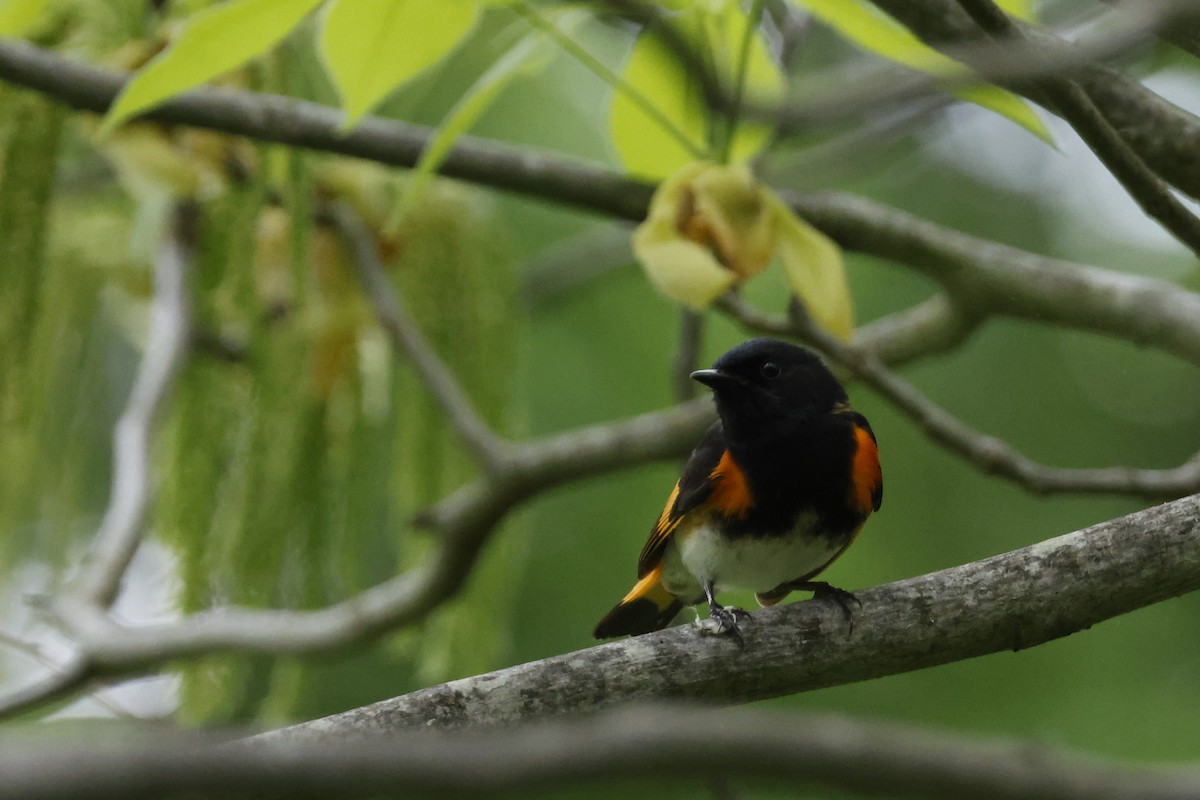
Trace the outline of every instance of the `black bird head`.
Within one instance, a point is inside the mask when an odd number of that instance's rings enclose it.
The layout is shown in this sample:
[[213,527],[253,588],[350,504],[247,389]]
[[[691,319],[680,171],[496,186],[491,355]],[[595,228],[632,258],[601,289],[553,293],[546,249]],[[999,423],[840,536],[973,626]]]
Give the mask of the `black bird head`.
[[788,432],[814,416],[831,413],[838,405],[847,403],[847,396],[843,388],[819,357],[807,349],[774,339],[758,338],[746,342],[721,355],[710,369],[693,372],[691,377],[713,389],[719,414],[728,431],[734,435],[753,435],[760,431]]

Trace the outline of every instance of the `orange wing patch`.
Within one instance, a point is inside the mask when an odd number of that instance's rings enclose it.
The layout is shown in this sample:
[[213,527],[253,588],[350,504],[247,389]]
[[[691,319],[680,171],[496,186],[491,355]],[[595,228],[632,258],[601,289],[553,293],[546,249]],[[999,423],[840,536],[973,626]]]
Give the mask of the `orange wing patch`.
[[721,514],[730,517],[744,517],[754,506],[755,502],[745,474],[732,457],[729,451],[725,449],[716,467],[710,473],[709,478],[713,485],[713,490],[708,500],[708,504]]
[[855,425],[856,450],[852,465],[852,476],[849,501],[856,510],[864,514],[880,509],[882,497],[882,475],[876,442],[870,430],[860,425]]

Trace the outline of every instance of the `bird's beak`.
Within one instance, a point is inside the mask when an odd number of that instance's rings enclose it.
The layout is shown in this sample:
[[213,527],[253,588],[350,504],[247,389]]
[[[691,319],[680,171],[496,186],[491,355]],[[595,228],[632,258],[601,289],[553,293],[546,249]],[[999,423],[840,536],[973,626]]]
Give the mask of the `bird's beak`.
[[705,369],[692,372],[690,377],[695,380],[715,390],[729,386],[741,382],[736,376],[714,369]]

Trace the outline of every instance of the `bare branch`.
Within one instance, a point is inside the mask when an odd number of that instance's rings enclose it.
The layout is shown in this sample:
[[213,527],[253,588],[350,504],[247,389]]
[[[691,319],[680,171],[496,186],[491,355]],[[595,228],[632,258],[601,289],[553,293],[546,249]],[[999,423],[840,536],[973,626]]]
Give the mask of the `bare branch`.
[[155,290],[145,352],[126,407],[114,430],[112,490],[109,503],[90,551],[71,593],[77,601],[110,606],[119,592],[121,580],[143,536],[143,525],[153,496],[153,480],[150,468],[152,437],[188,351],[191,326],[191,313],[188,281],[195,240],[198,210],[192,205],[183,202],[177,206],[173,228],[166,237],[155,264]]
[[[1196,297],[1169,283],[1098,270],[1043,257],[963,234],[852,195],[837,193],[791,194],[790,203],[799,213],[845,247],[905,263],[940,281],[967,317],[983,311],[1102,332],[1166,350],[1200,365],[1200,320]],[[312,103],[248,92],[204,90],[187,94],[150,113],[152,120],[190,125],[403,166],[413,165],[430,138],[429,128],[370,117],[350,133],[341,132],[338,112]],[[442,169],[445,175],[557,202],[574,204],[621,219],[643,219],[654,186],[538,151],[462,136]],[[1103,102],[1097,97],[1098,85],[1090,81],[1087,88],[1110,121],[1156,170],[1163,157],[1150,158],[1148,138],[1171,155],[1181,174],[1198,176],[1195,192],[1200,197],[1200,122],[1114,73],[1116,84]],[[76,64],[24,43],[0,40],[0,77],[35,88],[79,108],[103,112],[124,82],[121,76]],[[973,29],[973,22],[950,0],[928,0],[894,9],[892,0],[881,0],[881,5],[924,35],[954,36],[963,30],[924,9],[928,5]],[[1124,121],[1112,106],[1121,105]],[[1152,131],[1130,133],[1148,125]]]
[[970,319],[996,315],[1054,324],[1100,333],[1154,347],[1200,365],[1200,296],[1169,282],[1114,272],[1037,255],[939,226],[908,213],[844,193],[803,194],[783,192],[784,197],[797,212],[848,249],[868,253],[905,264],[939,282],[959,312]]
[[[299,147],[347,155],[396,166],[414,167],[433,136],[429,127],[368,116],[348,132],[343,129],[343,116],[339,110],[309,102],[264,93],[202,88],[168,101],[139,118],[169,124],[180,124]],[[525,147],[517,147],[466,135],[459,137],[439,170],[440,174],[530,196],[578,206],[623,219],[638,220],[644,217],[654,186],[632,181],[603,168]],[[0,37],[0,79],[37,90],[79,110],[104,113],[129,77],[77,63],[25,43]]]
[[487,472],[493,474],[503,471],[506,465],[508,446],[482,420],[450,371],[425,340],[419,328],[402,304],[386,274],[370,232],[348,207],[338,206],[333,209],[333,216],[350,246],[365,293],[373,305],[377,318],[391,340],[395,351],[409,360],[478,464]]
[[178,734],[113,743],[9,743],[0,756],[0,799],[47,800],[120,797],[219,796],[357,797],[416,793],[426,797],[456,797],[646,780],[737,778],[752,784],[783,780],[875,795],[992,800],[1184,800],[1200,793],[1200,770],[1152,765],[1133,767],[1030,741],[965,741],[963,737],[893,725],[871,724],[827,714],[774,714],[761,711],[715,711],[658,705],[499,731],[446,733],[419,731],[345,741],[334,738],[261,737],[249,743],[229,743],[215,737]]
[[936,295],[925,302],[862,326],[856,330],[854,336],[857,347],[870,353],[884,364],[895,365],[910,362],[919,358],[950,351],[966,340],[984,320],[982,314],[967,314],[945,295]]
[[[1043,69],[1040,76],[1029,81],[1031,87],[1044,93],[1067,121],[1146,214],[1157,221],[1187,247],[1200,257],[1200,220],[1172,194],[1169,186],[1154,173],[1113,127],[1086,93],[1072,81],[1055,76],[1051,69]],[[1023,31],[991,0],[958,0],[959,4],[985,33],[1005,42],[1028,42]],[[1037,64],[1040,60],[1036,57],[1032,61]]]
[[471,483],[431,507],[420,522],[439,531],[435,547],[425,562],[407,572],[334,605],[310,611],[225,607],[193,614],[174,622],[132,627],[120,623],[98,605],[59,601],[51,610],[64,633],[74,639],[85,670],[75,683],[43,683],[43,694],[32,690],[0,705],[0,717],[56,699],[95,675],[124,675],[145,672],[171,659],[228,651],[290,653],[326,650],[361,641],[420,619],[460,590],[496,523],[528,498],[547,488],[652,461],[684,456],[716,417],[707,398],[613,423],[591,426],[514,445],[506,471]]
[[[1200,198],[1200,119],[1164,100],[1133,80],[1114,70],[1093,64],[1084,64],[1073,73],[1073,77],[1111,126],[1151,169],[1169,183],[1195,198]],[[872,0],[875,4],[909,28],[924,41],[952,55],[962,55],[964,46],[979,43],[980,33],[977,23],[960,7],[958,0]],[[1070,59],[1074,46],[1046,32],[1019,25],[1024,37],[1035,45],[1044,58],[1057,62],[1061,59]],[[1028,94],[1036,102],[1054,104],[1040,94],[1040,89],[1019,81],[1008,85],[1015,91]],[[1180,11],[1188,11],[1187,5],[1180,3]]]
[[66,663],[54,665],[46,672],[30,682],[7,692],[0,697],[0,718],[7,717],[74,693],[84,686],[91,677],[90,666],[83,655],[77,652]]
[[1081,630],[1134,609],[1200,588],[1200,498],[1198,494],[1011,552],[907,580],[855,592],[864,604],[850,631],[836,604],[813,601],[757,610],[744,627],[745,651],[732,642],[705,637],[686,625],[451,682],[287,729],[293,733],[337,736],[417,728],[491,725],[594,710],[646,699],[739,703],[875,678],[992,653],[1031,647]]
[[928,75],[891,69],[837,83],[837,90],[801,103],[790,103],[779,106],[752,106],[747,110],[754,116],[776,121],[780,135],[793,135],[843,122],[864,114],[878,115],[887,109],[909,105],[960,88],[978,85],[981,79],[993,83],[1028,82],[1049,76],[1072,77],[1083,67],[1123,56],[1176,24],[1180,13],[1168,3],[1148,5],[1135,16],[1112,14],[1119,19],[1107,25],[1102,35],[1074,40],[1070,48],[1059,48],[1048,54],[1041,45],[1024,40],[981,41],[952,45],[942,45],[941,49],[957,61],[971,66],[953,75]]

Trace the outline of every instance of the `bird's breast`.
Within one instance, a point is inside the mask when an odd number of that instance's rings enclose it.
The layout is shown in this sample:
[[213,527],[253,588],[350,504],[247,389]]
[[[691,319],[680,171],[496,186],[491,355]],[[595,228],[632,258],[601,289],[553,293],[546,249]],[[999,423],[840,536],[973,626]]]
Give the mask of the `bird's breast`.
[[678,531],[664,555],[663,583],[669,591],[682,597],[693,597],[704,581],[712,581],[717,591],[740,589],[764,593],[787,582],[808,577],[818,571],[838,554],[845,542],[823,531],[815,511],[800,514],[789,531],[766,536],[731,535],[725,526],[712,518],[698,520],[685,531]]

